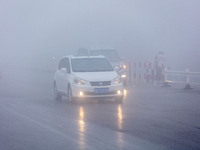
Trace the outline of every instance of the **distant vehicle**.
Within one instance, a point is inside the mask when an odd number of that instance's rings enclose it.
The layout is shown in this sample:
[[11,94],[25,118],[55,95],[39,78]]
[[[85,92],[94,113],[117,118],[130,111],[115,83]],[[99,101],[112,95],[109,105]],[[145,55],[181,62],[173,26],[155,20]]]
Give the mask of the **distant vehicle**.
[[108,58],[111,62],[117,72],[121,77],[123,80],[125,86],[127,82],[127,74],[128,76],[127,69],[127,62],[125,62],[125,60],[121,58],[120,57],[116,49],[115,49],[111,47],[108,47],[103,46],[99,47],[91,47],[87,49],[86,48],[82,48],[77,51],[77,55],[80,56],[95,56],[102,55]]
[[110,62],[106,57],[102,56],[66,56],[61,59],[57,71],[55,72],[54,83],[54,95],[56,100],[61,100],[62,96],[67,96],[67,99],[71,102],[78,100],[83,102],[85,98],[114,98],[116,102],[122,103],[124,92],[124,87],[120,77],[114,69]]

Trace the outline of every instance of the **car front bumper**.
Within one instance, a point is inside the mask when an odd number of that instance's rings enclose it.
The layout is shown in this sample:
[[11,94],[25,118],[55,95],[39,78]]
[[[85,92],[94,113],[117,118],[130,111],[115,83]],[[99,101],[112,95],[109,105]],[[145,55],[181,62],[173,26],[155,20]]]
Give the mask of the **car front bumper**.
[[73,85],[72,89],[72,93],[73,97],[82,98],[110,98],[123,97],[124,95],[124,87],[122,83],[120,84],[105,86],[89,86],[77,85]]

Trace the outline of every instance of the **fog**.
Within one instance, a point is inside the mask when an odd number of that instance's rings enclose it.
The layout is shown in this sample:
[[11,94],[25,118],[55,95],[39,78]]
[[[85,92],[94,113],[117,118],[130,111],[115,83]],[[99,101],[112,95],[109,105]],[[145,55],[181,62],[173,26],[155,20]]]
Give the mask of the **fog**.
[[[0,68],[6,67],[25,68],[29,67],[31,68],[48,67],[55,63],[64,55],[75,54],[77,49],[81,47],[88,47],[94,45],[104,45],[111,46],[117,49],[121,56],[125,56],[129,61],[153,61],[154,57],[159,51],[163,51],[166,56],[166,64],[172,68],[182,70],[187,68],[196,71],[200,71],[200,58],[199,60],[200,52],[199,48],[200,46],[200,16],[200,0],[167,0],[163,1],[159,0],[103,0],[99,1],[89,0],[37,0],[0,0]],[[57,57],[54,63],[52,57]]]

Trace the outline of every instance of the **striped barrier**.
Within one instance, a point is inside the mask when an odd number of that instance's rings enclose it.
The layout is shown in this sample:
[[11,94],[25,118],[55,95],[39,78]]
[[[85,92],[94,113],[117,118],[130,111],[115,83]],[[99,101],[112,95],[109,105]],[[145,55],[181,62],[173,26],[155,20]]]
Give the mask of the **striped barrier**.
[[154,63],[145,61],[146,62],[137,62],[129,63],[129,81],[133,81],[135,83],[156,83],[156,81],[164,81],[164,64],[161,66],[160,67],[158,66]]

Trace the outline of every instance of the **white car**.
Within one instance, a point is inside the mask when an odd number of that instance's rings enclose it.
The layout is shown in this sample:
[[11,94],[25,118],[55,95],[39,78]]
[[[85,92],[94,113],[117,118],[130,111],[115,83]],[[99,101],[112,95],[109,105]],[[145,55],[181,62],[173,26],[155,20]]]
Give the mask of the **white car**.
[[62,96],[67,96],[67,99],[71,102],[77,100],[84,101],[85,98],[114,98],[118,102],[122,102],[124,94],[124,86],[120,76],[117,73],[110,62],[106,57],[102,56],[66,56],[61,59],[57,71],[55,72],[54,83],[54,95],[56,100],[61,100]]

